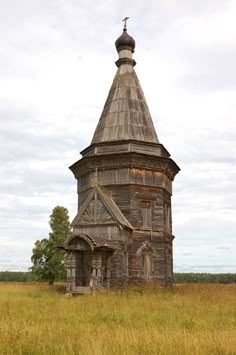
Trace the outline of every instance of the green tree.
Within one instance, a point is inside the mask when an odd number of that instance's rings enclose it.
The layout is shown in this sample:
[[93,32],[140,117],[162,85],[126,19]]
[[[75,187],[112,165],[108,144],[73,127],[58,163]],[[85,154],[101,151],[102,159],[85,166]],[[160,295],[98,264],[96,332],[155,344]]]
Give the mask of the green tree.
[[65,252],[57,247],[62,245],[66,238],[70,235],[71,231],[68,212],[67,208],[60,206],[56,206],[53,210],[50,216],[49,224],[51,228],[48,239],[37,240],[34,245],[32,252],[33,253],[31,259],[33,265],[31,268],[32,273],[36,276],[37,280],[43,281],[44,280],[49,282],[49,284],[53,284],[56,279],[61,280],[65,278]]

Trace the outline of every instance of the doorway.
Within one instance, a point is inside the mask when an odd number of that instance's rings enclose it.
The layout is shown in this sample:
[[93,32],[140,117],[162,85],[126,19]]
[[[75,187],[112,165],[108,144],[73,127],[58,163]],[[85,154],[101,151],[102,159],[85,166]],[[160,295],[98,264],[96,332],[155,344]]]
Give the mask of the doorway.
[[89,284],[92,274],[91,276],[92,270],[92,252],[90,251],[78,251],[76,254],[76,271],[75,275],[76,275],[75,281],[76,287],[84,287],[89,286]]

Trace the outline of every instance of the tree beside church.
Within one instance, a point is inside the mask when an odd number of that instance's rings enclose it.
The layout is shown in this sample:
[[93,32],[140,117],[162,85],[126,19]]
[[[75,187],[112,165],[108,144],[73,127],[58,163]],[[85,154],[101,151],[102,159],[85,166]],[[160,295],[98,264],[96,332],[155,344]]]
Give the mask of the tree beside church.
[[34,245],[32,252],[33,253],[31,259],[33,265],[30,269],[37,280],[42,281],[47,281],[52,285],[56,279],[63,280],[65,279],[65,252],[59,248],[65,241],[70,235],[71,231],[70,223],[69,219],[68,210],[64,207],[60,206],[56,206],[53,210],[50,216],[49,224],[51,229],[48,239],[37,240]]

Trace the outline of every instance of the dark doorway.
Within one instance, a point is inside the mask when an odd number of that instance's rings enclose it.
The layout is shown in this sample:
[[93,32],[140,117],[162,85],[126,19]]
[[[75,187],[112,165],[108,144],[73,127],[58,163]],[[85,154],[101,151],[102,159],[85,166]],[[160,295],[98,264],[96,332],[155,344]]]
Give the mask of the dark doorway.
[[79,287],[85,286],[89,286],[90,278],[91,278],[92,266],[92,255],[91,251],[78,251],[76,257],[76,286],[81,286]]

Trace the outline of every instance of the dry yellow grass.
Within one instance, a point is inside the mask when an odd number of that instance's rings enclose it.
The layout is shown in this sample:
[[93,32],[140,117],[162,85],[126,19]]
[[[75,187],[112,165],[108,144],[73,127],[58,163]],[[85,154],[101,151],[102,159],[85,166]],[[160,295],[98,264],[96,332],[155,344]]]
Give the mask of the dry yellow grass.
[[45,285],[21,284],[2,284],[0,286],[0,354],[59,354],[79,354],[83,355],[98,354],[110,355],[115,354],[178,354],[182,355],[225,354],[236,354],[236,285],[187,285],[175,287],[171,290],[159,289],[148,289],[143,291],[133,290],[126,290],[122,293],[111,292],[68,298],[64,297],[57,287],[51,288]]

